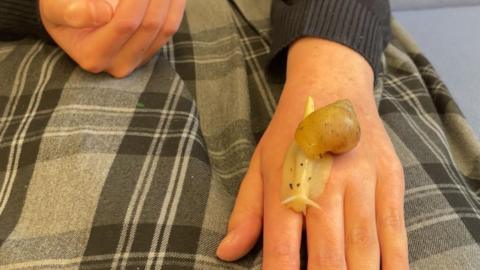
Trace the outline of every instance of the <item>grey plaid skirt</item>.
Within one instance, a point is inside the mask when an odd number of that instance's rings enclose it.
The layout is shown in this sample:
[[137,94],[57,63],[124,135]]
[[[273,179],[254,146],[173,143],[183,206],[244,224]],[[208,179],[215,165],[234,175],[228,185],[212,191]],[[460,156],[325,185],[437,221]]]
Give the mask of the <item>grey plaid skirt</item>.
[[[185,18],[179,31],[155,59],[126,79],[117,80],[105,75],[93,75],[80,70],[59,48],[31,39],[0,43],[0,269],[261,269],[261,242],[245,258],[233,263],[220,262],[215,256],[215,250],[224,233],[237,191],[259,137],[268,125],[282,89],[281,79],[265,72],[270,50],[269,1],[245,0],[229,1],[201,0],[188,2]],[[405,205],[411,269],[480,269],[480,145],[454,101],[432,67],[405,32],[393,21],[394,38],[383,56],[384,71],[375,90],[378,109],[404,167],[406,179]]]

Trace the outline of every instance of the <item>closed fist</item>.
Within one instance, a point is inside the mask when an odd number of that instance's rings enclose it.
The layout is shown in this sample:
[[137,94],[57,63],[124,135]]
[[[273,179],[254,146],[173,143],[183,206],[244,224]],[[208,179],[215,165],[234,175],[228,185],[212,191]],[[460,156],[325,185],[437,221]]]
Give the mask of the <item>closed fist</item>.
[[119,78],[127,76],[137,68],[150,60],[171,37],[178,29],[182,19],[185,7],[185,0],[40,0],[39,4],[42,23],[47,31],[59,46],[75,61],[84,69],[92,73],[107,72],[113,76]]

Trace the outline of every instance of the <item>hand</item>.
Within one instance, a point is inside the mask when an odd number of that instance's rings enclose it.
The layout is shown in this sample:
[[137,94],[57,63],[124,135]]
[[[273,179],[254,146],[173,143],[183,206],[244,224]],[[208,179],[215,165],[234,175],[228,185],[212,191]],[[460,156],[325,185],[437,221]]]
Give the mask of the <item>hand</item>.
[[42,23],[50,35],[65,52],[85,70],[95,73],[105,71],[118,78],[125,77],[138,67],[149,61],[155,54],[170,38],[178,30],[185,8],[185,0],[40,0],[39,4]]
[[[246,254],[255,243],[263,226],[263,269],[299,269],[301,236],[304,223],[307,235],[308,269],[379,269],[381,264],[383,269],[408,269],[408,254],[403,212],[404,179],[402,167],[377,111],[373,94],[373,74],[367,62],[355,52],[338,44],[317,39],[304,39],[295,43],[289,52],[287,81],[276,111],[253,156],[247,173],[241,186],[228,228],[228,233],[217,250],[218,257],[227,261],[235,260]],[[290,144],[294,138],[295,129],[301,120],[306,99],[308,95],[313,96],[317,108],[342,98],[349,98],[355,107],[362,131],[360,142],[355,149],[343,155],[335,156],[332,171],[323,194],[314,200],[320,205],[320,209],[309,207],[305,218],[281,205],[280,189],[283,159]]]

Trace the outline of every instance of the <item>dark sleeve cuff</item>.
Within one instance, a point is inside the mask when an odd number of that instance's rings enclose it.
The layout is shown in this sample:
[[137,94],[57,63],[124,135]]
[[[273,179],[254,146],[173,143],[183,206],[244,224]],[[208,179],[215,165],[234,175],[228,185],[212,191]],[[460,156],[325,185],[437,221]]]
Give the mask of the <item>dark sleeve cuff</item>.
[[390,38],[390,10],[388,1],[334,0],[308,0],[290,1],[294,4],[288,4],[281,0],[274,0],[272,8],[272,51],[273,57],[270,67],[278,71],[279,68],[284,70],[286,65],[287,47],[300,37],[317,37],[340,43],[360,53],[370,64],[376,75],[381,71],[381,55]]
[[45,39],[49,38],[48,34],[41,23],[38,4],[38,0],[0,0],[0,40],[3,37],[8,38],[8,36],[13,37],[21,37],[27,35],[31,35]]

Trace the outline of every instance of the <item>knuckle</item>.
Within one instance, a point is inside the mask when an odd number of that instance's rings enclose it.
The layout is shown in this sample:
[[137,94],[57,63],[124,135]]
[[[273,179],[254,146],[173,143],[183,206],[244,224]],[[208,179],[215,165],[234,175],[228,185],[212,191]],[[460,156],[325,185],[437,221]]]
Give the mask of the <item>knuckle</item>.
[[392,156],[381,160],[381,167],[385,170],[389,172],[391,175],[392,173],[396,176],[403,176],[403,167],[401,162],[394,152],[390,155]]
[[382,255],[385,260],[382,260],[382,269],[409,269],[408,264],[409,264],[409,260],[408,251],[406,247],[405,245],[405,247],[401,247],[390,249],[386,253],[382,254]]
[[[399,178],[403,179],[404,177],[404,172],[402,164],[398,157],[395,155],[390,156],[392,157],[384,158],[379,160],[379,168],[386,174],[388,173],[388,178],[394,177],[395,178]],[[387,177],[387,175],[384,175],[384,177]]]
[[150,52],[149,57],[153,57],[155,54],[156,53],[161,50],[161,49],[165,44],[163,41],[162,43],[158,43],[153,45],[149,52]]
[[123,68],[114,68],[108,71],[109,74],[118,79],[124,78],[128,76],[132,71],[131,69],[125,68],[121,67]]
[[148,52],[146,56],[145,57],[146,60],[151,60],[162,48],[168,41],[168,39],[164,38],[159,38],[161,39],[157,39],[157,40],[148,50]]
[[164,28],[162,30],[162,34],[165,36],[169,37],[174,35],[178,30],[178,26],[170,24],[166,24]]
[[384,212],[380,214],[380,222],[379,220],[380,225],[384,228],[390,228],[396,230],[400,230],[404,228],[404,223],[403,214],[401,210],[394,207],[390,207],[383,211]]
[[358,225],[350,230],[350,231],[347,235],[347,243],[354,246],[369,247],[373,247],[377,245],[377,239],[375,234],[372,229],[368,226],[362,225]]
[[346,267],[346,263],[345,258],[342,253],[334,250],[328,249],[324,249],[326,250],[316,252],[315,251],[314,256],[309,256],[309,264],[311,264],[317,266],[321,266],[325,269],[345,269]]
[[104,65],[100,61],[93,59],[85,58],[87,59],[82,59],[78,61],[79,66],[83,69],[89,72],[94,73],[99,73],[103,71],[104,71]]
[[393,253],[391,257],[393,262],[397,262],[398,265],[407,265],[408,263],[408,253],[405,249],[401,248],[403,249],[398,249],[392,252]]
[[279,244],[274,246],[271,253],[273,258],[274,258],[279,261],[284,265],[295,265],[299,258],[299,250],[295,249],[292,245],[287,245]]
[[[341,211],[343,198],[341,196],[331,195],[331,196],[328,201],[323,201],[322,204],[323,208],[320,208],[310,207],[307,209],[309,218],[310,219],[316,222],[323,220],[333,221],[332,217],[332,213],[336,212]],[[331,223],[332,226],[336,226],[341,224]]]
[[130,33],[136,31],[139,27],[141,23],[141,21],[137,19],[127,19],[125,20],[117,21],[115,25],[115,28],[117,32],[122,33]]
[[148,31],[157,31],[162,25],[163,21],[159,18],[146,18],[143,22],[141,27],[142,27],[143,30]]
[[393,174],[397,177],[401,178],[402,180],[404,177],[404,172],[403,167],[400,161],[396,160],[398,161],[393,162],[392,165],[391,170]]

